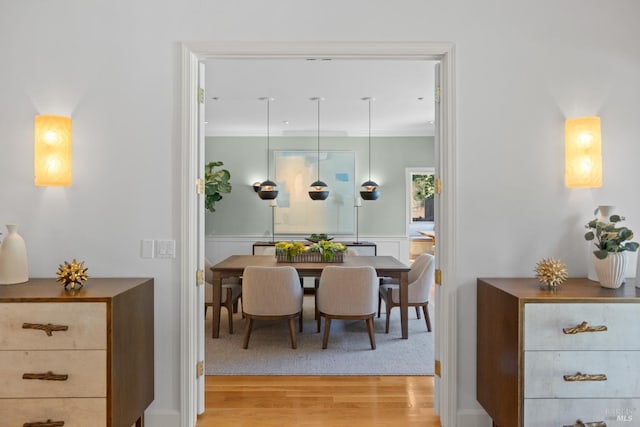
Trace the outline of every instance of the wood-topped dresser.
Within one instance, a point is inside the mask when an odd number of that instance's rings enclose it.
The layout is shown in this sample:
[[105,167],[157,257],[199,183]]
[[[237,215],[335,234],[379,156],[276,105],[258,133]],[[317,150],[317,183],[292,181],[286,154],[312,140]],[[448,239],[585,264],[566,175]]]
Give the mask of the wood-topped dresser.
[[536,278],[493,278],[477,279],[477,399],[491,417],[495,427],[561,427],[574,426],[603,427],[640,425],[640,293],[631,282],[618,289],[607,289],[588,279],[572,278],[554,290],[545,289]]
[[25,283],[0,287],[0,427],[120,427],[143,426],[144,412],[154,398],[154,309],[153,279],[141,278],[90,278],[80,290],[65,291],[54,279],[32,279]]

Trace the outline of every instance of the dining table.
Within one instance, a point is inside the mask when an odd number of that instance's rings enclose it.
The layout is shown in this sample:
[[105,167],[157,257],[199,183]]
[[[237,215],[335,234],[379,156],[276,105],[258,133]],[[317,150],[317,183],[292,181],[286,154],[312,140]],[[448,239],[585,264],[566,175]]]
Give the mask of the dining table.
[[375,269],[379,277],[388,277],[397,279],[399,287],[402,339],[408,339],[408,274],[410,267],[392,256],[345,256],[342,263],[306,262],[279,262],[275,256],[269,255],[232,255],[211,267],[213,275],[212,283],[213,287],[213,319],[212,338],[219,338],[222,279],[229,277],[241,277],[245,268],[249,266],[273,267],[280,266],[290,266],[296,269],[300,277],[320,277],[325,266],[338,266],[351,267],[370,266]]

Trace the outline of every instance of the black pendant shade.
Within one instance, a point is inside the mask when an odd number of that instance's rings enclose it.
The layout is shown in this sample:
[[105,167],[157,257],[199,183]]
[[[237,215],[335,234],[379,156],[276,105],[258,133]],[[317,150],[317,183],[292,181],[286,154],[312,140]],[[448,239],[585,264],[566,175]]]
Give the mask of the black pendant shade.
[[270,180],[266,180],[260,184],[260,188],[258,191],[258,195],[261,199],[266,200],[271,200],[276,199],[279,191],[274,188],[278,186],[276,183]]
[[361,184],[362,189],[360,192],[361,198],[364,200],[378,200],[380,193],[378,189],[377,190],[378,185],[376,182],[369,180]]
[[314,182],[309,186],[313,188],[309,191],[309,195],[312,200],[326,200],[329,194],[329,190],[326,190],[327,186],[325,182],[319,180]]

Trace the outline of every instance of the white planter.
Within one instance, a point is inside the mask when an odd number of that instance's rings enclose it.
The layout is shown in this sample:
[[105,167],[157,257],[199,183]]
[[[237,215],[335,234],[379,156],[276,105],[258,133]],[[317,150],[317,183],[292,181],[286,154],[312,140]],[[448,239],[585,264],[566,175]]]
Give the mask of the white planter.
[[593,257],[596,274],[601,286],[607,288],[617,288],[621,286],[624,281],[627,263],[627,256],[626,252],[619,252],[617,253],[608,253],[607,257],[601,260],[594,256]]
[[18,234],[17,230],[18,226],[14,224],[7,224],[8,234],[4,238],[0,247],[0,285],[22,283],[28,281],[29,276],[28,271],[27,255],[25,243],[22,237]]

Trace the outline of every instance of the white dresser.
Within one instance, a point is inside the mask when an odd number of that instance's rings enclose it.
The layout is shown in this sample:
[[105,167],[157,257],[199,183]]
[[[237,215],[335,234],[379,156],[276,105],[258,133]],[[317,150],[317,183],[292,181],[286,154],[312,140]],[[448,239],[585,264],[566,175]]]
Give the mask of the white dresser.
[[477,398],[492,418],[496,427],[553,427],[576,426],[603,427],[640,425],[640,324],[640,298],[633,284],[614,290],[606,289],[587,279],[571,279],[554,291],[544,289],[536,279],[479,279],[477,291],[478,340],[477,345]]
[[153,399],[153,279],[89,279],[81,290],[66,292],[52,279],[35,279],[23,284],[0,287],[0,415],[0,427],[129,427],[134,424],[143,426],[143,412]]

